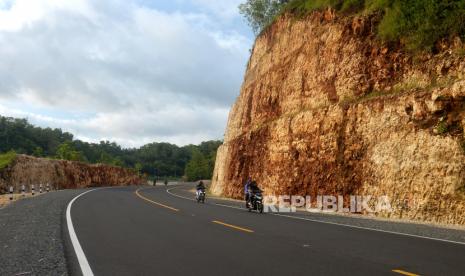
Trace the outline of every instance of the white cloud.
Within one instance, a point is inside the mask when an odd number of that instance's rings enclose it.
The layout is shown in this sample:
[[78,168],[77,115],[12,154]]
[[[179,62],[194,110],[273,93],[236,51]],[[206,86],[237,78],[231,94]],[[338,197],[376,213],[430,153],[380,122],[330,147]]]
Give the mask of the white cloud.
[[65,11],[82,14],[88,16],[95,15],[86,0],[65,0],[67,1],[59,0],[18,0],[14,1],[10,0],[2,0],[0,3],[0,7],[5,7],[4,9],[0,9],[0,31],[17,31],[23,28],[30,26],[35,22],[43,18],[48,14],[55,12],[61,12]]
[[223,1],[213,0],[192,0],[193,3],[210,11],[217,15],[226,19],[231,19],[237,16],[238,5],[239,6],[245,0],[227,0]]
[[[119,142],[125,146],[137,146],[154,141],[166,141],[183,144],[196,143],[208,139],[222,138],[229,106],[238,94],[252,40],[233,28],[223,26],[207,13],[189,12],[166,12],[127,1],[103,0],[99,1],[83,0],[22,0],[10,1],[0,0],[0,92],[0,112],[4,115],[17,116],[26,115],[34,123],[44,126],[61,127],[87,140],[96,141],[106,139]],[[233,16],[232,1],[213,1],[191,0],[197,4],[226,16]],[[63,119],[69,111],[76,115],[71,119]],[[46,110],[52,110],[54,115],[44,115]]]

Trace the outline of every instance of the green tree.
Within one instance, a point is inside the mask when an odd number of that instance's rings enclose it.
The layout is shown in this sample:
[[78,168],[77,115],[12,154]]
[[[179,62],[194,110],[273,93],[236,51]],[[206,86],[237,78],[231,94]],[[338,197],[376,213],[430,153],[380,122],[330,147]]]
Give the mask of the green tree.
[[136,163],[134,167],[135,171],[140,175],[142,172],[143,165],[140,163]]
[[273,0],[247,0],[246,2],[239,5],[239,11],[246,19],[256,35],[257,35],[265,28],[272,23],[275,17],[281,12],[281,8],[285,1]]
[[56,158],[64,160],[77,161],[85,161],[85,159],[81,152],[77,151],[74,147],[72,143],[69,141],[63,143],[58,147],[56,155]]
[[25,119],[20,119],[0,116],[0,151],[4,152],[12,149],[19,153],[32,155],[39,152],[35,150],[40,147],[43,151],[42,156],[51,156],[55,155],[57,147],[62,143],[66,141],[72,141],[74,135],[64,132],[59,129],[42,128],[33,126]]
[[33,156],[38,157],[43,157],[44,155],[44,150],[39,146],[35,148],[33,152]]
[[192,157],[190,161],[188,162],[186,166],[185,173],[186,176],[189,181],[193,181],[201,179],[206,179],[210,177],[209,166],[208,160],[205,157],[197,148],[194,148],[192,153]]
[[99,159],[98,159],[97,163],[99,163],[116,166],[124,166],[124,161],[118,156],[113,156],[106,152],[102,152]]

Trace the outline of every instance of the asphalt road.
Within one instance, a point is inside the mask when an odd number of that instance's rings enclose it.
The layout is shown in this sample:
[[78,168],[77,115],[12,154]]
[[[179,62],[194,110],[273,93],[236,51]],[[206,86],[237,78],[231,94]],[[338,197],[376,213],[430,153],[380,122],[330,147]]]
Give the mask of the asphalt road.
[[[190,185],[169,186],[169,194],[166,187],[132,187],[101,189],[90,192],[77,199],[72,206],[71,215],[77,237],[94,275],[299,275],[465,275],[465,245],[396,234],[266,214],[250,213],[239,208],[239,203],[207,199],[207,204],[199,204],[191,200]],[[80,273],[78,262],[73,262],[71,274]],[[73,246],[67,246],[68,250],[73,250]],[[226,207],[216,204],[231,205]]]

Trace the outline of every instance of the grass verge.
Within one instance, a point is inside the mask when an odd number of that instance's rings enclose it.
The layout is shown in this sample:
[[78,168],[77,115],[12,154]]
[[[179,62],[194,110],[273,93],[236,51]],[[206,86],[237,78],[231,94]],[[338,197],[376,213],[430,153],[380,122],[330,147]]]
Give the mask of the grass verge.
[[0,154],[0,170],[4,169],[5,168],[11,164],[16,158],[16,152],[12,151],[9,151],[9,152],[2,154]]

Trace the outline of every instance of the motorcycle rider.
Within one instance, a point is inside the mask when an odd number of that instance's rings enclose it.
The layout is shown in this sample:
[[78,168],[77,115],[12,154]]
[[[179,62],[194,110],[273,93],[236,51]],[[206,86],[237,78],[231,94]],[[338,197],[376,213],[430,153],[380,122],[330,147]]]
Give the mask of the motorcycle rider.
[[245,183],[244,190],[245,199],[246,203],[246,207],[248,207],[249,197],[249,187],[251,182],[251,178],[249,177]]
[[249,185],[248,186],[248,201],[246,203],[247,205],[253,202],[253,199],[256,193],[260,193],[261,191],[261,190],[258,186],[256,181],[251,181]]
[[196,186],[196,192],[197,196],[199,196],[199,192],[202,191],[204,192],[206,188],[203,182],[204,181],[199,181],[199,182]]

